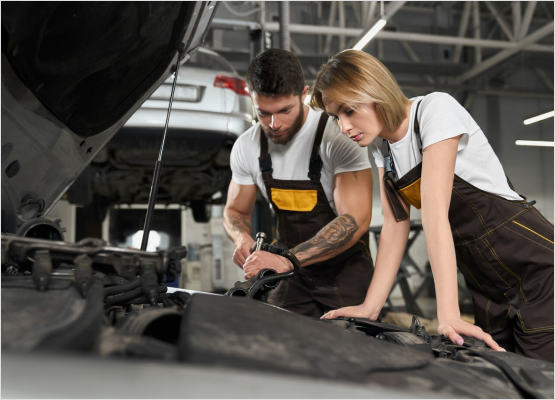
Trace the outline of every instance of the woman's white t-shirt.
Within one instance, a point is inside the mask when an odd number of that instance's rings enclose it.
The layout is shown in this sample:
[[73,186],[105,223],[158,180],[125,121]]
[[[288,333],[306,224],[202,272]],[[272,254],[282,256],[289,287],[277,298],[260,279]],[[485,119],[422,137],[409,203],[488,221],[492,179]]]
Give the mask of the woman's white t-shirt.
[[[459,141],[454,173],[469,183],[484,191],[495,194],[509,200],[524,200],[509,187],[504,171],[499,160],[495,154],[483,132],[468,112],[451,96],[445,93],[436,92],[426,96],[422,96],[412,99],[413,103],[411,107],[407,134],[398,142],[390,143],[390,147],[398,177],[400,178],[421,162],[422,158],[413,125],[417,105],[420,100],[418,116],[422,149],[439,142],[463,134]],[[378,137],[371,145],[371,150],[378,167],[384,167],[382,148],[383,139]]]

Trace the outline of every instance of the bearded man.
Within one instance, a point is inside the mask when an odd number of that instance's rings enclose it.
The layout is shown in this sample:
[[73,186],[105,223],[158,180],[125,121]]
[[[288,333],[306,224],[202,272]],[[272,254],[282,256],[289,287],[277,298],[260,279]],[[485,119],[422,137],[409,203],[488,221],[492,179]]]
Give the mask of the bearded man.
[[300,274],[279,284],[268,296],[268,302],[291,311],[312,317],[319,317],[328,311],[341,307],[360,304],[364,301],[373,272],[373,264],[369,249],[369,227],[372,208],[372,176],[367,152],[341,132],[325,113],[313,110],[304,104],[309,87],[305,85],[302,67],[297,57],[288,51],[271,48],[256,57],[249,66],[246,83],[260,121],[237,139],[231,154],[232,180],[229,187],[224,216],[224,228],[236,247],[232,260],[244,270],[247,280],[263,268],[271,268],[280,273],[292,269],[291,263],[285,258],[263,251],[249,252],[253,244],[251,218],[258,190],[269,202],[277,217],[275,245],[289,250],[296,255],[302,266]]

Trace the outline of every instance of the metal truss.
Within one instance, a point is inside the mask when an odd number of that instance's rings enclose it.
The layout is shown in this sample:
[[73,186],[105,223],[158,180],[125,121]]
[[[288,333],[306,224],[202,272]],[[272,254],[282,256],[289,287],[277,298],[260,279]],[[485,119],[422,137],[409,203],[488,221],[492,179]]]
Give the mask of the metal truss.
[[[554,30],[553,12],[548,5],[541,1],[515,2],[472,1],[460,2],[420,2],[390,1],[386,3],[384,15],[388,21],[389,30],[382,30],[376,36],[378,58],[384,57],[383,41],[395,41],[399,43],[408,58],[407,67],[413,66],[412,71],[419,75],[427,87],[436,85],[436,75],[432,71],[439,68],[426,69],[431,66],[421,62],[421,58],[409,43],[425,43],[450,49],[450,64],[461,68],[451,68],[442,62],[438,71],[439,75],[447,76],[447,81],[443,80],[441,84],[459,88],[467,87],[467,82],[496,70],[496,66],[520,53],[553,54],[554,48],[552,39]],[[327,21],[323,17],[323,2],[310,2],[317,5],[318,19],[324,21],[326,25],[288,24],[290,34],[316,36],[318,47],[315,52],[304,51],[291,39],[292,50],[302,58],[312,58],[314,62],[309,64],[311,72],[316,70],[323,59],[332,54],[332,39],[338,36],[338,50],[346,48],[353,44],[381,17],[378,1],[356,2],[333,1],[326,4],[329,9]],[[436,7],[447,7],[450,13],[460,17],[458,30],[456,36],[402,31],[396,21],[397,13],[410,13],[414,15],[437,12]],[[250,30],[254,25],[266,32],[280,32],[279,22],[267,21],[264,15],[259,21],[243,21],[214,19],[214,27],[249,25]],[[546,88],[545,92],[538,93],[538,97],[553,96],[552,56],[550,63],[534,66],[533,71]],[[350,6],[358,27],[347,27],[346,10]],[[460,63],[464,47],[472,49],[470,62]],[[531,93],[517,90],[513,94],[527,96]],[[397,70],[404,69],[397,63]]]

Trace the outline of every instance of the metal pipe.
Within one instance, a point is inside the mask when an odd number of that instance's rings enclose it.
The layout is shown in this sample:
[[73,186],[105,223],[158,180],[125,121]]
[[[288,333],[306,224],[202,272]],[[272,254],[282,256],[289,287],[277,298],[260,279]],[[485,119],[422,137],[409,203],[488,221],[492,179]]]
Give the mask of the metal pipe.
[[[474,39],[480,40],[481,36],[480,31],[480,19],[479,2],[475,1],[473,5],[473,17]],[[475,63],[479,65],[482,61],[482,50],[480,46],[475,46]]]
[[554,91],[554,87],[553,83],[547,73],[540,67],[535,67],[534,70],[536,73],[540,78],[544,84],[550,91]]
[[[405,40],[409,42],[470,46],[472,47],[477,46],[484,48],[512,49],[519,47],[519,43],[504,41],[467,38],[463,37],[443,36],[436,35],[415,33],[386,31],[382,30],[375,37],[380,39],[389,40]],[[365,32],[361,29],[355,28],[341,28],[329,26],[290,24],[289,28],[291,33],[324,35],[344,35],[354,37],[360,36]],[[554,53],[554,45],[543,45],[533,44],[526,47],[526,51]],[[279,24],[275,22],[267,22],[265,27],[268,32],[279,32]]]
[[486,6],[490,9],[490,11],[507,37],[508,37],[510,41],[514,41],[514,36],[512,33],[508,24],[503,17],[492,1],[485,1]]
[[521,19],[521,10],[520,1],[513,1],[512,3],[511,1],[513,20],[513,36],[517,39],[520,31]]
[[459,84],[474,77],[520,51],[528,48],[533,43],[544,38],[546,36],[553,33],[554,29],[554,21],[537,30],[516,44],[513,48],[504,50],[487,59],[486,61],[457,77],[454,81],[455,84]]
[[281,49],[289,51],[291,50],[290,35],[290,1],[279,1],[279,23],[280,45]]
[[[345,2],[343,1],[339,1],[338,6],[339,4],[339,26],[340,28],[344,28],[346,27],[345,22]],[[341,50],[345,49],[346,45],[346,36],[344,35],[340,35],[339,38],[339,46]]]
[[[330,12],[328,22],[328,27],[332,29],[335,19],[336,19],[337,3],[336,1],[332,1],[331,4]],[[324,49],[324,54],[328,54],[330,52],[331,48],[332,34],[327,34]]]
[[233,20],[228,19],[214,18],[211,26],[222,26],[236,28],[243,28],[253,30],[262,29],[262,25],[259,23],[253,21]]
[[522,39],[527,35],[537,3],[537,1],[528,1],[527,5],[523,19],[520,28],[519,34],[517,38],[517,40],[521,40]]

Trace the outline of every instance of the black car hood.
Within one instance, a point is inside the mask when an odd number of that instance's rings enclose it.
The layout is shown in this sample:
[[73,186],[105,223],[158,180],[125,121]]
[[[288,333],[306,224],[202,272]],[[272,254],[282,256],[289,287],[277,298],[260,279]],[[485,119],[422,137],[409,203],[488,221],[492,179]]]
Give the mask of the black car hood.
[[178,44],[184,43],[186,54],[195,51],[202,42],[216,9],[216,2],[4,2],[2,6],[2,171],[2,231],[12,231],[23,222],[49,210],[95,155],[163,81],[169,76],[171,67],[176,61]]

